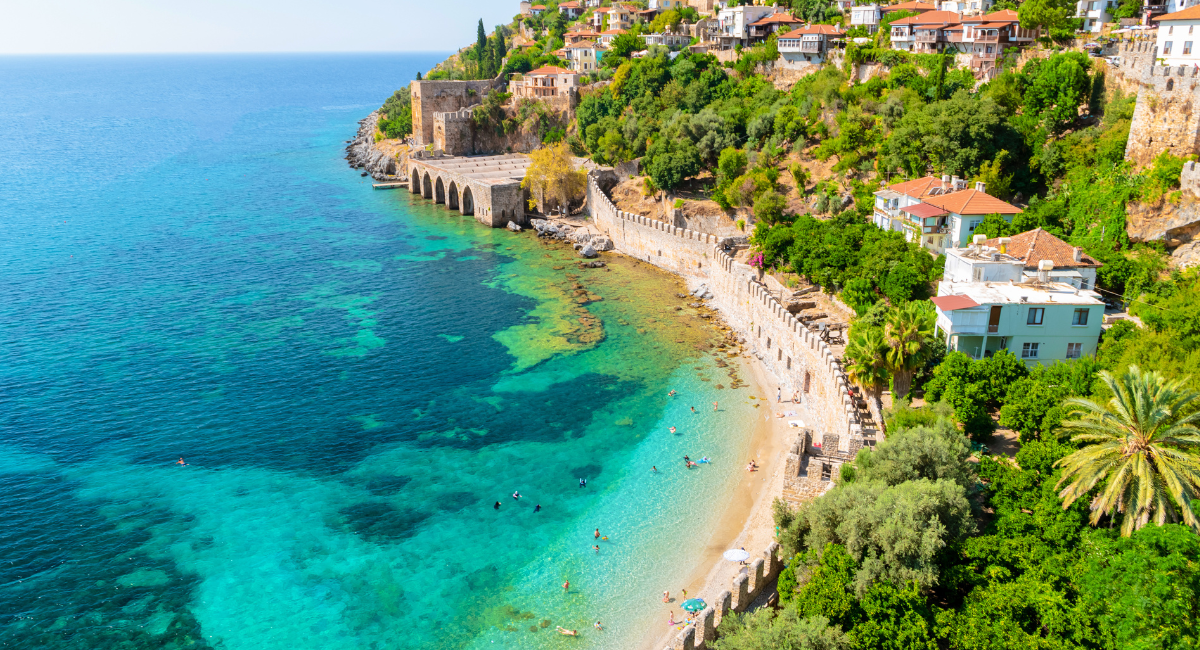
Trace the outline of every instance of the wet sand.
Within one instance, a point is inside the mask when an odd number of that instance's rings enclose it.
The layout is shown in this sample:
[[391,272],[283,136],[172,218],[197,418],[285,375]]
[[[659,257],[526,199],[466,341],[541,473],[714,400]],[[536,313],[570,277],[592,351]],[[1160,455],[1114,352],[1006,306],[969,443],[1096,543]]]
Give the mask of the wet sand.
[[[737,460],[744,475],[726,502],[714,505],[725,508],[717,527],[711,532],[697,558],[688,558],[680,563],[680,567],[695,567],[688,575],[680,575],[677,583],[663,586],[661,590],[670,591],[672,602],[658,604],[661,613],[638,647],[647,650],[670,648],[681,627],[668,627],[667,623],[672,612],[678,622],[687,614],[680,607],[684,599],[680,589],[686,589],[688,598],[700,597],[712,605],[720,592],[731,588],[733,577],[748,569],[738,563],[724,560],[722,555],[726,549],[744,547],[751,555],[751,561],[759,556],[774,539],[773,500],[782,494],[785,455],[801,429],[789,427],[788,420],[796,419],[811,422],[807,407],[791,403],[789,395],[784,395],[785,403],[775,403],[777,382],[759,360],[748,354],[737,360],[742,374],[749,377],[749,387],[725,393],[729,398],[759,403],[753,427],[749,456]],[[759,464],[759,471],[746,472],[744,467],[752,457]],[[777,418],[777,413],[796,411],[796,417]]]

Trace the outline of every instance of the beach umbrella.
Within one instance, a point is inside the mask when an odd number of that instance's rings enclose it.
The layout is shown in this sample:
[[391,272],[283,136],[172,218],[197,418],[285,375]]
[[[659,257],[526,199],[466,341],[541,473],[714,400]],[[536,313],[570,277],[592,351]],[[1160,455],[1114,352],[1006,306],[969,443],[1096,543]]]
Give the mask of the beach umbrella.
[[682,605],[683,609],[690,612],[696,612],[704,609],[707,605],[702,599],[696,598],[685,601]]
[[730,549],[723,553],[723,558],[729,561],[741,562],[746,560],[750,557],[750,553],[742,549]]

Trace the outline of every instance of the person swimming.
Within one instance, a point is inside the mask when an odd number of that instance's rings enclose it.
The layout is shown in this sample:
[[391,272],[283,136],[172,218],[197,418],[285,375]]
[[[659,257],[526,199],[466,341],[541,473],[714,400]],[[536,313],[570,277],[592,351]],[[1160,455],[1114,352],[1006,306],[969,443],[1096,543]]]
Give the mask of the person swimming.
[[668,394],[669,397],[672,397],[676,395],[676,392],[673,388]]
[[597,630],[603,630],[603,628],[600,621],[599,620],[594,623],[593,627]]
[[514,491],[513,495],[511,496],[515,499],[517,499],[521,498],[521,495],[519,493],[519,491]]
[[577,630],[571,630],[564,628],[560,626],[556,626],[557,631],[562,635],[571,636],[577,636]]
[[583,488],[586,487],[586,479],[580,477],[579,482],[579,487]]
[[707,457],[703,457],[697,462],[702,463],[710,463],[713,461]]
[[540,503],[539,505],[538,503],[535,507],[534,511],[535,513],[540,511],[541,509]]
[[187,465],[182,457],[180,457],[178,461],[175,464],[183,466]]
[[501,506],[501,503],[498,501],[496,501],[494,505],[494,509],[497,510],[499,510]]

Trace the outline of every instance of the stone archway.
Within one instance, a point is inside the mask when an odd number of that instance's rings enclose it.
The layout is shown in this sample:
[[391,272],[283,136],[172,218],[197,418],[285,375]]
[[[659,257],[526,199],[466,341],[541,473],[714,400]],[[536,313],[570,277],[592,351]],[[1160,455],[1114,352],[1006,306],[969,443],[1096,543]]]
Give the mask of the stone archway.
[[461,208],[461,213],[464,215],[474,215],[474,209],[473,194],[470,186],[465,186],[462,191]]
[[409,177],[410,190],[414,194],[421,194],[421,180],[419,168],[413,167]]
[[459,190],[455,181],[451,181],[447,189],[447,193],[446,197],[447,201],[447,207],[452,210],[459,210]]
[[442,179],[439,175],[436,179],[434,186],[434,199],[435,203],[442,204],[446,203],[445,196],[445,187]]
[[428,199],[433,199],[433,188],[431,178],[427,171],[423,176],[422,185],[423,189],[422,194],[423,198]]

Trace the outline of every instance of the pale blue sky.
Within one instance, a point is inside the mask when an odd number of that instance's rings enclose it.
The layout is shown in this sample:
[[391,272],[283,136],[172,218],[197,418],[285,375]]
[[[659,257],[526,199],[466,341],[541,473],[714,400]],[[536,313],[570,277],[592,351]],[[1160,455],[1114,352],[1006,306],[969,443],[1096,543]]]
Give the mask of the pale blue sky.
[[63,53],[422,51],[455,49],[475,40],[477,19],[482,18],[489,32],[496,24],[507,23],[519,11],[518,0],[113,0],[0,0],[0,54]]

